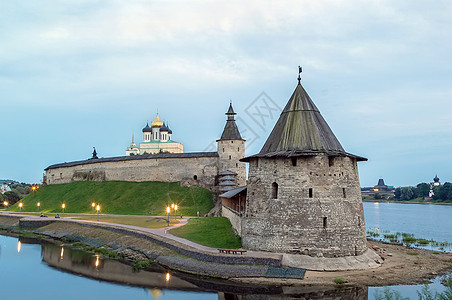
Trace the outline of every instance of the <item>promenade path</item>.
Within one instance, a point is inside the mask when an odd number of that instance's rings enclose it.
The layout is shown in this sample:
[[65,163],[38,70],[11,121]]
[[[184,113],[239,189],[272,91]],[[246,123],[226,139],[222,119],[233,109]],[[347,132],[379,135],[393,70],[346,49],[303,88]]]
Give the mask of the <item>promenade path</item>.
[[[187,224],[189,219],[197,217],[186,217],[179,219],[180,223],[161,228],[148,228],[117,223],[106,222],[102,222],[87,220],[78,219],[71,217],[71,214],[65,214],[69,216],[58,219],[63,221],[67,219],[73,222],[92,224],[109,225],[136,231],[139,232],[144,232],[159,236],[164,239],[175,241],[200,251],[211,253],[219,253],[217,248],[208,247],[180,237],[171,234],[170,230]],[[269,258],[280,259],[281,254],[277,253],[271,253],[256,251],[247,251],[245,255],[255,257]],[[156,218],[163,218],[160,216],[144,216],[122,215],[112,215],[107,216],[113,216],[145,218],[151,219]],[[19,216],[20,215],[27,218],[42,220],[43,219],[36,215],[20,214],[14,213],[13,215]],[[0,212],[0,214],[9,214],[9,212]],[[81,214],[77,214],[79,217]]]

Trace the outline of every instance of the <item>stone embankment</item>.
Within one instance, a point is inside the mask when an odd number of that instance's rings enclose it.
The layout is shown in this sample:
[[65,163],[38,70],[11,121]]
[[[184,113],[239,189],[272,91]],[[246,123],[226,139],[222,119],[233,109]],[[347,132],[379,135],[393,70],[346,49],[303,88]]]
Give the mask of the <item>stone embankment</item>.
[[180,271],[207,276],[222,278],[256,277],[279,278],[303,278],[305,270],[301,268],[289,268],[281,266],[282,256],[277,256],[278,258],[262,256],[216,254],[198,250],[173,240],[166,239],[160,236],[119,225],[115,226],[92,222],[85,222],[67,219],[45,219],[37,217],[29,217],[1,214],[0,219],[0,225],[7,229],[17,224],[20,229],[29,230],[35,234],[59,240],[77,242],[96,248],[104,248],[126,256],[134,260],[139,259],[151,259],[163,266]]

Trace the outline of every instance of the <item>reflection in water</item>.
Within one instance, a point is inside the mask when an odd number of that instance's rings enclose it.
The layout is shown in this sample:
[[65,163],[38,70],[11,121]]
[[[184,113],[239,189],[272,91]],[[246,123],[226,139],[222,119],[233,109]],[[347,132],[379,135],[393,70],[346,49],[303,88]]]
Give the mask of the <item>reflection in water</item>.
[[20,253],[21,249],[21,241],[18,241],[17,246],[17,252]]
[[[235,283],[229,281],[201,278],[191,275],[180,273],[170,273],[158,265],[152,265],[148,271],[133,272],[130,266],[113,260],[103,259],[98,255],[94,255],[81,251],[68,248],[63,248],[50,244],[43,244],[41,249],[42,259],[49,266],[71,273],[78,274],[95,279],[123,284],[146,287],[154,299],[158,299],[161,295],[163,290],[173,290],[207,292],[213,292],[218,293],[218,299],[283,299],[287,298],[328,299],[367,299],[367,288],[357,287],[345,287],[340,289],[325,287],[292,287],[270,286],[257,286]],[[64,253],[65,259],[62,259]]]

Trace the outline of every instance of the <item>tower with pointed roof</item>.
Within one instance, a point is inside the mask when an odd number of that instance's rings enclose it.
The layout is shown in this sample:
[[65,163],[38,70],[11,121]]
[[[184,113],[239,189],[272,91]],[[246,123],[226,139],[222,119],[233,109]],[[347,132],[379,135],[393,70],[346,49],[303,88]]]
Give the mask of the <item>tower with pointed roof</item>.
[[225,114],[227,115],[227,121],[220,139],[217,140],[217,149],[219,157],[218,167],[220,175],[223,172],[230,171],[237,174],[237,183],[241,186],[246,185],[246,164],[239,160],[245,157],[245,140],[241,136],[235,121],[235,113],[232,106],[232,103],[230,103],[228,110]]
[[301,84],[299,76],[299,82],[260,152],[241,160],[249,163],[249,171],[245,211],[241,224],[241,233],[243,248],[283,253],[304,254],[312,256],[337,257],[360,255],[367,250],[364,218],[357,163],[368,159],[346,152]]

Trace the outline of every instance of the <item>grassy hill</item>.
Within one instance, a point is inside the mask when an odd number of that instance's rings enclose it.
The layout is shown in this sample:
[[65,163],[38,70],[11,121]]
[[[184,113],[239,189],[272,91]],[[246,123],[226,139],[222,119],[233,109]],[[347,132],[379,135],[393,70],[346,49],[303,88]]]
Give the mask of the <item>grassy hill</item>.
[[[101,204],[101,213],[114,214],[157,215],[166,215],[166,207],[172,203],[177,204],[179,208],[177,214],[196,216],[197,210],[202,214],[207,213],[213,206],[213,197],[212,192],[206,189],[194,186],[190,187],[182,187],[176,182],[172,183],[160,182],[133,182],[109,181],[105,182],[76,182],[65,184],[43,186],[35,192],[28,195],[21,201],[23,203],[22,212],[38,212],[37,202],[41,203],[40,211],[62,213],[62,204],[65,203],[65,213],[92,213],[91,203],[95,202]],[[10,211],[20,211],[17,203],[7,209]]]

